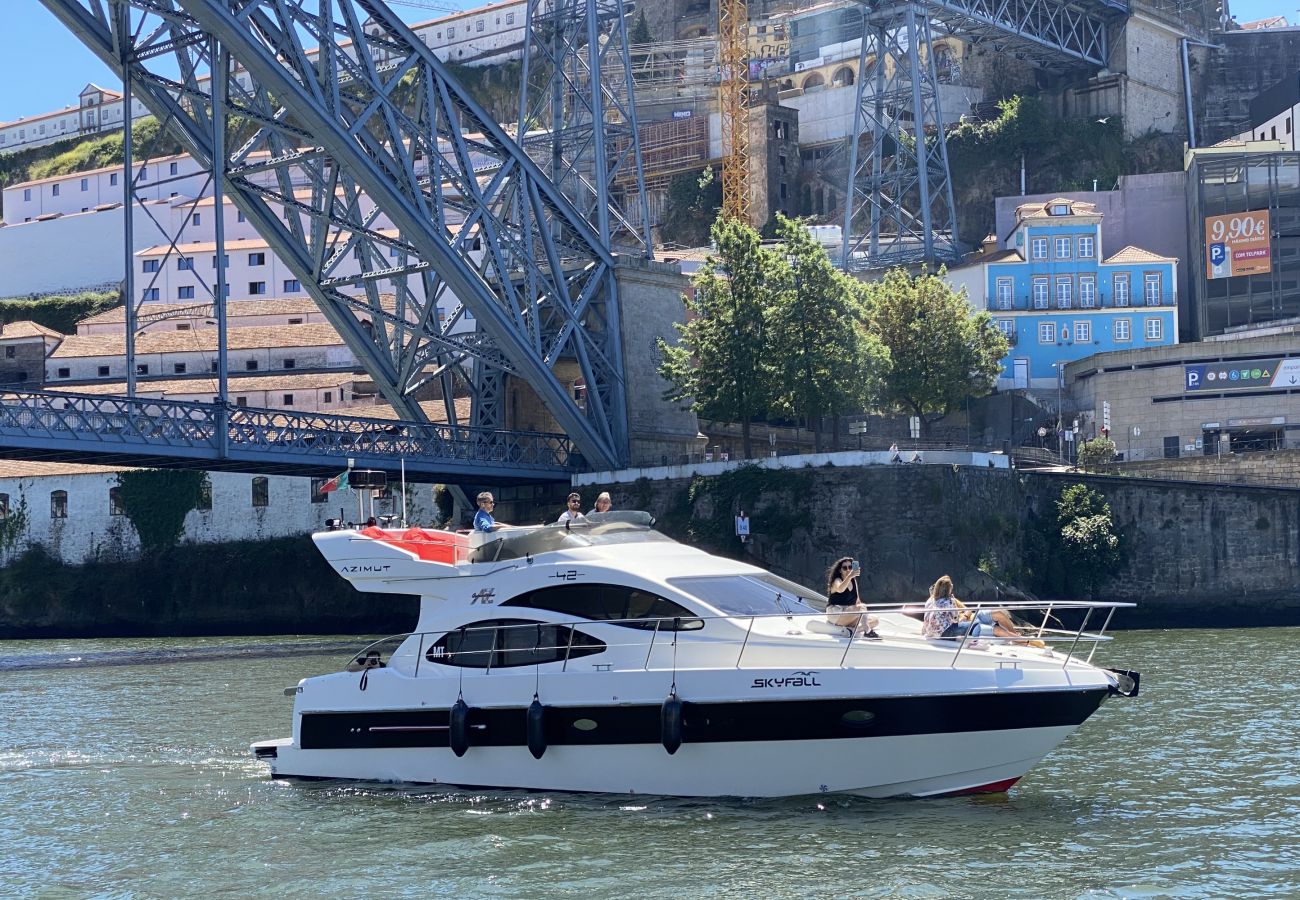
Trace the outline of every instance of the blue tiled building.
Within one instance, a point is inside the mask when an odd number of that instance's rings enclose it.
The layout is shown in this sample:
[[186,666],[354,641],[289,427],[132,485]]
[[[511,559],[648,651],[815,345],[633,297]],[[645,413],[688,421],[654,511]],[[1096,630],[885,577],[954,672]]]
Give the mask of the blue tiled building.
[[1030,203],[1017,208],[1015,226],[1007,237],[948,271],[950,282],[966,288],[972,305],[987,310],[1012,344],[997,385],[1000,389],[1055,387],[1059,365],[1101,352],[1177,344],[1176,260],[1129,245],[1107,257],[1103,255],[1102,217],[1091,203],[1058,198],[1045,203]]

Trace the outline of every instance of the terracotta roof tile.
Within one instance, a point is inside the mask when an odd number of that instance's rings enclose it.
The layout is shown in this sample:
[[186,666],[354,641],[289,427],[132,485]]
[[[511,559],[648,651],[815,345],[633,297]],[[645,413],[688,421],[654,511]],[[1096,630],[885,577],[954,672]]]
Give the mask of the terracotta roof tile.
[[64,339],[66,335],[29,320],[23,320],[7,323],[0,327],[0,339],[45,337],[60,340]]
[[[293,374],[265,374],[254,376],[232,375],[228,380],[228,389],[232,395],[239,391],[265,391],[327,389],[342,386],[361,379],[368,380],[368,376],[355,374],[349,370],[333,372]],[[171,395],[190,395],[215,396],[217,392],[217,379],[215,374],[205,372],[202,376],[155,381],[137,380],[137,393],[144,396],[161,398]],[[90,384],[46,384],[44,389],[50,391],[101,396],[126,396],[125,382],[103,382]]]
[[1123,248],[1102,262],[1106,264],[1119,263],[1170,262],[1178,261],[1173,258],[1164,256],[1130,245]]
[[106,466],[61,462],[50,462],[19,460],[5,460],[0,469],[0,480],[8,478],[24,478],[54,476],[107,474],[130,471],[135,467],[117,466]]
[[1006,249],[984,254],[972,254],[955,265],[948,267],[949,272],[987,264],[1013,260],[1022,261],[1018,251],[1010,249]]
[[[329,324],[305,324],[235,328],[228,330],[228,350],[245,350],[308,347],[343,346],[343,341]],[[158,331],[141,333],[136,340],[136,355],[189,352],[215,352],[217,348],[217,328],[206,328],[182,331]],[[51,358],[80,358],[125,355],[125,334],[69,335],[52,354]]]
[[[278,299],[230,301],[227,305],[228,318],[244,316],[279,315],[319,312],[319,308],[311,298],[278,298]],[[99,325],[108,324],[123,325],[125,321],[125,306],[117,306],[79,321],[78,325]],[[175,312],[205,306],[202,302],[181,303],[144,303],[139,310],[141,315]],[[204,317],[202,313],[196,312],[194,318]]]

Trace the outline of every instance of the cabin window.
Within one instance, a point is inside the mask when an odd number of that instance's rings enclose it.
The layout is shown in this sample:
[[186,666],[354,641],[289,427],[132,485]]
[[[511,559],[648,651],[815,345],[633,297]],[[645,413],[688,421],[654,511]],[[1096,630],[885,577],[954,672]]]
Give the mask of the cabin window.
[[255,507],[267,507],[269,504],[269,481],[267,477],[263,476],[258,476],[253,479],[251,489],[252,505]]
[[501,606],[524,607],[547,610],[571,617],[599,621],[611,621],[624,627],[669,630],[695,630],[703,627],[703,621],[689,610],[675,602],[636,588],[605,584],[567,584],[533,591],[505,601]]
[[446,634],[426,651],[426,658],[431,662],[468,668],[506,668],[560,662],[603,652],[606,644],[592,636],[566,626],[518,619],[495,619],[477,622]]

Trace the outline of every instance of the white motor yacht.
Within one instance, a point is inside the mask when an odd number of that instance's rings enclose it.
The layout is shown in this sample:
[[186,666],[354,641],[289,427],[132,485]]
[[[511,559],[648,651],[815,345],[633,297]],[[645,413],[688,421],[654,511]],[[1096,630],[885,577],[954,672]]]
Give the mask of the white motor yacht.
[[[928,639],[901,607],[874,606],[880,639],[868,640],[826,622],[823,596],[753,565],[708,554],[655,532],[645,513],[609,513],[570,524],[474,533],[374,527],[318,533],[312,538],[332,567],[359,590],[420,596],[417,631],[371,644],[340,671],[303,680],[295,687],[292,737],[251,745],[276,777],[375,780],[486,788],[688,796],[788,796],[830,792],[882,797],[1005,791],[1084,722],[1109,695],[1137,693],[1137,673],[1096,667],[1088,661],[1119,603],[1058,603],[1042,612],[1034,646],[1020,639]],[[1059,617],[1078,627],[1049,627]]]

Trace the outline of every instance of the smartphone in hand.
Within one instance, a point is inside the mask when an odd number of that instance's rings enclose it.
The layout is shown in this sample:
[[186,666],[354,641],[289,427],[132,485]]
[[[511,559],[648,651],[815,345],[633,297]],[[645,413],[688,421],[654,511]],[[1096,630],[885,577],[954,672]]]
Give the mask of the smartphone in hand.
[[854,560],[851,565],[851,572],[850,574],[854,576],[859,575],[861,571],[860,564],[857,560]]

